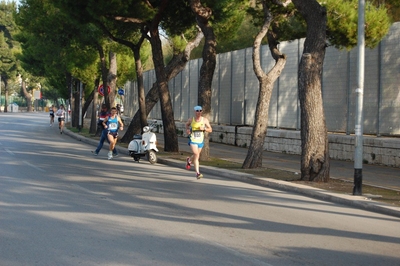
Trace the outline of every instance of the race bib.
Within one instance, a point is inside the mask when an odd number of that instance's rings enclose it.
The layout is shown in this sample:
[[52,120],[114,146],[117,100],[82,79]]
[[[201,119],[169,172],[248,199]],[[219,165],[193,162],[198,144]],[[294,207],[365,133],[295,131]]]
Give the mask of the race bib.
[[112,130],[116,130],[118,127],[118,123],[110,123],[109,125],[109,129]]
[[200,131],[196,131],[194,132],[193,132],[195,140],[196,139],[201,138],[202,134],[202,132]]
[[193,131],[191,135],[191,138],[190,138],[192,142],[197,143],[202,143],[204,139],[204,135],[203,131]]

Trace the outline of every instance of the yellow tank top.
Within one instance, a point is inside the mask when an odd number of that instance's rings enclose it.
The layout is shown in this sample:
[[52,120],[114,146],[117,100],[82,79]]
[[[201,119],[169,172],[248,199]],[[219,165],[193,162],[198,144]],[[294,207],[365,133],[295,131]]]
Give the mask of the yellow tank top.
[[204,126],[203,120],[203,116],[199,122],[196,121],[194,117],[192,118],[191,127],[191,133],[192,131],[190,138],[191,142],[196,143],[202,143],[204,140],[204,132],[199,128]]

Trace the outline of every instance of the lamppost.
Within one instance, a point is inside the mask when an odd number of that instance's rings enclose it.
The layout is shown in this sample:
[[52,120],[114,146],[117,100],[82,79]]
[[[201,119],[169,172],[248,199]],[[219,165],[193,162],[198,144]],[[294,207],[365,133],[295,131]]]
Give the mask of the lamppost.
[[0,76],[0,113],[1,111],[1,74]]
[[359,0],[358,5],[358,86],[356,90],[356,112],[355,117],[355,144],[354,167],[354,180],[353,195],[362,195],[362,170],[363,148],[363,105],[364,83],[365,40],[365,0]]

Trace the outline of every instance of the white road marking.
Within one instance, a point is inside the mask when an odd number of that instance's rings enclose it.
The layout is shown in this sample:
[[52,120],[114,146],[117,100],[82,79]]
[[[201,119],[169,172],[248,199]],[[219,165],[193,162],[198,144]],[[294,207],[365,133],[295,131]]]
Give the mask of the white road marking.
[[12,151],[6,148],[5,147],[5,151],[11,155],[15,155]]
[[34,168],[37,170],[41,171],[42,172],[46,172],[46,171],[30,163],[26,161],[23,161],[25,164]]

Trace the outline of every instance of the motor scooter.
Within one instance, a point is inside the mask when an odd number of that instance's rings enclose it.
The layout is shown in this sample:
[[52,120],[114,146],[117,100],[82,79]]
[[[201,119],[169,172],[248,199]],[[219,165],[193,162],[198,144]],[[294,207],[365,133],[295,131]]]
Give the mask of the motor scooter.
[[128,148],[129,154],[135,161],[139,162],[142,157],[146,157],[151,164],[155,164],[157,161],[157,154],[158,150],[156,146],[157,144],[156,134],[151,131],[157,126],[157,121],[153,121],[150,125],[143,128],[143,135],[135,134],[132,141],[129,143]]

